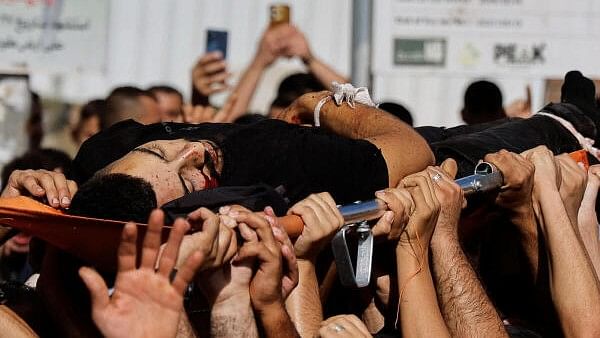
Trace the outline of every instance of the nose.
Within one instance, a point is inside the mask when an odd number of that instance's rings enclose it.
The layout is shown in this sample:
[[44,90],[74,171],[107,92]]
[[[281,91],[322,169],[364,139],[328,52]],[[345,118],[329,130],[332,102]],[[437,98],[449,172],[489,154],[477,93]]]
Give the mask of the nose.
[[204,155],[205,149],[201,142],[190,142],[183,147],[179,153],[176,160],[178,167],[182,167],[190,165],[193,166],[202,166],[204,163]]

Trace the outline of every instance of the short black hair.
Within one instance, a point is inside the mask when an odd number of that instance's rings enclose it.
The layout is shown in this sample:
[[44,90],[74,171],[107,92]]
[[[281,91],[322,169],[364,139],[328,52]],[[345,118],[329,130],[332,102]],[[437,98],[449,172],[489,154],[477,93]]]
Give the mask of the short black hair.
[[68,178],[70,178],[72,159],[65,153],[56,149],[44,148],[31,150],[20,156],[15,158],[5,165],[0,176],[2,185],[5,186],[12,172],[16,170],[41,169],[52,171],[56,169],[61,169],[62,173]]
[[163,93],[177,95],[183,103],[183,96],[181,92],[173,87],[166,85],[156,85],[148,88],[147,91],[148,91],[156,95],[156,93],[162,92]]
[[295,100],[302,95],[310,92],[321,91],[327,89],[323,85],[314,75],[305,73],[297,73],[289,76],[282,80],[278,89],[277,96],[274,100],[271,106],[274,107],[286,108]]
[[492,82],[484,80],[471,83],[465,91],[464,102],[464,106],[461,112],[462,118],[466,124],[473,124],[489,122],[506,117],[506,114],[503,107],[503,100],[502,93],[499,87]]
[[387,112],[395,116],[404,122],[413,127],[413,119],[410,111],[400,104],[392,102],[384,102],[380,104],[379,103],[378,108]]
[[121,86],[113,89],[106,99],[106,113],[101,116],[101,129],[105,129],[118,122],[135,117],[137,115],[142,115],[143,109],[141,105],[140,98],[146,96],[156,101],[156,96],[151,92],[132,86]]
[[153,209],[157,208],[157,201],[155,193],[152,188],[151,184],[143,179],[120,173],[113,173],[105,174],[99,173],[91,179],[81,186],[73,198],[69,210],[69,214],[73,215],[115,220],[122,221],[132,221],[140,223],[146,223],[149,215]]

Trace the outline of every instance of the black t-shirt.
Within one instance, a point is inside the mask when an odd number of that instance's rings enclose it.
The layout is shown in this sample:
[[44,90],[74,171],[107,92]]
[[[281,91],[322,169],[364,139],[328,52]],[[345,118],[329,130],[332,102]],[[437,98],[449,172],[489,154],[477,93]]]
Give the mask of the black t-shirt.
[[224,157],[223,170],[219,181],[221,186],[249,185],[259,183],[265,183],[273,187],[283,186],[291,202],[297,201],[314,192],[329,191],[338,203],[347,203],[355,200],[372,198],[375,191],[388,186],[388,176],[386,163],[380,150],[369,141],[348,139],[328,132],[320,128],[303,127],[276,120],[266,120],[247,125],[223,124],[212,124],[208,123],[196,125],[176,123],[161,123],[149,125],[142,125],[132,120],[128,120],[117,124],[106,130],[92,137],[83,144],[74,161],[75,178],[79,184],[85,182],[97,171],[125,155],[138,146],[156,140],[186,139],[191,140],[211,140],[221,148]]

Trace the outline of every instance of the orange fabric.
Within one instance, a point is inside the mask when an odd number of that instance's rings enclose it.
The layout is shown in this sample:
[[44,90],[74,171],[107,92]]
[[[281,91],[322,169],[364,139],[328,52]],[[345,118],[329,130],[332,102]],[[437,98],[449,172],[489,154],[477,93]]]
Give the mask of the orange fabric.
[[587,171],[588,167],[589,169],[589,164],[586,150],[582,149],[571,153],[569,155],[572,159],[578,163],[582,163]]
[[[11,198],[0,198],[0,226],[6,226],[17,229],[39,238],[105,271],[116,271],[116,254],[123,226],[125,222],[68,215],[58,210],[27,197],[20,196]],[[282,223],[292,238],[299,236],[302,231],[303,225],[301,218],[293,215],[280,218]],[[143,234],[147,226],[146,224],[138,224],[138,233]],[[163,229],[163,241],[167,238],[170,227],[166,225]],[[138,236],[139,240],[144,236]]]

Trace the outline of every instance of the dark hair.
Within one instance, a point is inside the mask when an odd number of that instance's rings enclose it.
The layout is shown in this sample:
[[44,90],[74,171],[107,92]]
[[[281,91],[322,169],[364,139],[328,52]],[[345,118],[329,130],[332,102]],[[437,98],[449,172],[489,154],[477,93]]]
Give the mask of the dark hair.
[[395,116],[404,122],[413,127],[413,119],[411,113],[402,105],[397,103],[391,102],[384,102],[379,104],[378,108],[387,112]]
[[80,116],[80,121],[83,121],[90,118],[90,117],[103,115],[107,109],[107,104],[106,100],[102,99],[96,99],[88,101],[81,109]]
[[289,76],[282,80],[278,89],[277,96],[274,100],[271,106],[284,108],[289,106],[292,102],[302,95],[306,93],[317,91],[321,91],[326,89],[318,79],[311,74],[303,73],[297,73]]
[[47,149],[39,149],[31,150],[20,156],[15,158],[4,166],[1,175],[2,185],[5,186],[11,173],[16,170],[37,169],[43,169],[51,171],[58,168],[62,169],[63,174],[69,179],[72,159],[65,153],[58,150],[45,148]]
[[173,87],[166,85],[156,85],[148,88],[147,91],[148,91],[156,95],[156,94],[161,92],[167,94],[177,95],[183,103],[183,97],[182,93]]
[[69,210],[69,214],[80,216],[117,220],[122,221],[134,221],[140,223],[146,223],[149,215],[153,209],[157,208],[157,201],[155,193],[149,183],[143,179],[124,174],[114,173],[104,175],[101,172],[81,186],[73,198]]
[[265,120],[268,118],[264,116],[259,114],[246,114],[237,118],[233,123],[246,125],[251,124]]
[[503,106],[503,99],[501,91],[497,85],[488,81],[483,80],[471,83],[465,92],[464,101],[464,106],[461,112],[462,117],[466,124],[474,124],[488,122],[500,119],[506,117],[506,116]]
[[116,123],[142,114],[144,112],[139,99],[144,96],[156,100],[156,96],[152,93],[133,86],[123,86],[113,89],[106,99],[106,114],[101,116],[101,129],[104,129]]

